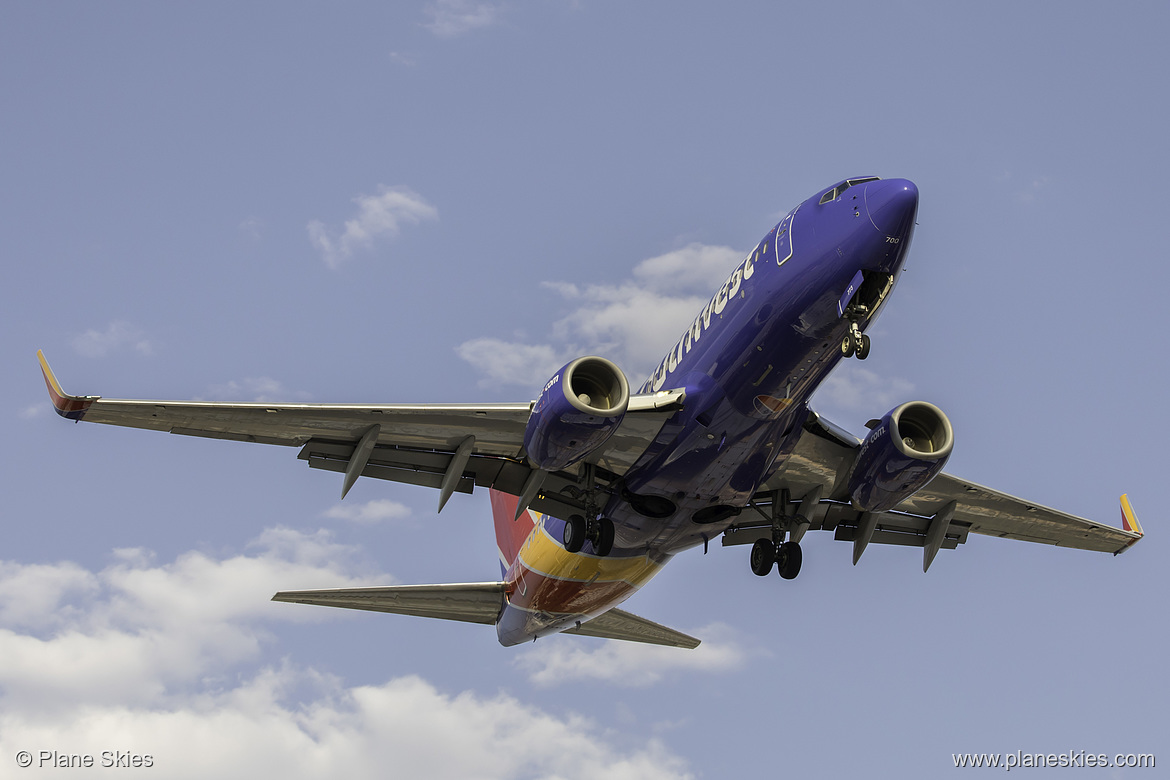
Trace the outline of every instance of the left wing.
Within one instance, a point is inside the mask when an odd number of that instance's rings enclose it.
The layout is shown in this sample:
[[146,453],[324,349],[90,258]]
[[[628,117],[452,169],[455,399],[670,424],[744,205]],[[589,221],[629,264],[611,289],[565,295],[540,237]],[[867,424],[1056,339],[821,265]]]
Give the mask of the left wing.
[[[1122,496],[1122,527],[1114,527],[1036,504],[945,473],[941,474],[892,511],[870,516],[851,507],[845,480],[861,443],[857,438],[811,411],[793,454],[752,499],[756,514],[745,513],[723,536],[723,545],[748,544],[770,533],[774,523],[798,516],[809,525],[791,530],[832,530],[837,540],[854,542],[855,562],[869,542],[925,547],[924,571],[940,548],[956,548],[971,533],[1119,554],[1142,538],[1143,532],[1126,496]],[[799,498],[813,496],[816,504],[804,508]]]
[[[43,355],[38,350],[38,359],[57,414],[70,419],[227,440],[303,447],[299,457],[314,467],[346,473],[344,492],[359,475],[434,487],[449,496],[451,492],[471,492],[475,484],[519,495],[530,470],[524,461],[523,438],[532,403],[490,404],[292,404],[127,400],[65,394]],[[636,461],[683,399],[683,390],[631,397],[625,420],[611,439],[588,459],[616,479]],[[576,467],[550,476],[531,508],[550,514],[580,511],[580,506],[560,490],[576,481]]]

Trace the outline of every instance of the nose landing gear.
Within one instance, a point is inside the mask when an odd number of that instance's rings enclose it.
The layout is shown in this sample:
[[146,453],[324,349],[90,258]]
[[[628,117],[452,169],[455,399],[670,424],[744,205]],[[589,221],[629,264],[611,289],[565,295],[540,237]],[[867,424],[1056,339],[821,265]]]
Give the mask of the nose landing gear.
[[865,360],[868,356],[870,352],[871,341],[869,336],[861,333],[856,322],[851,322],[849,331],[844,336],[841,343],[841,351],[844,357],[848,358],[855,355],[860,360]]

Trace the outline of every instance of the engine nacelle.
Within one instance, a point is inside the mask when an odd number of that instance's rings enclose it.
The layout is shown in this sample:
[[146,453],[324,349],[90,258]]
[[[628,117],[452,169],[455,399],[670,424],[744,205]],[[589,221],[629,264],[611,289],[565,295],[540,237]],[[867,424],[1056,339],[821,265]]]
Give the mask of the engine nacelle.
[[890,510],[928,484],[943,468],[953,448],[953,430],[948,418],[939,408],[929,403],[916,401],[900,405],[885,415],[866,437],[850,472],[848,483],[849,495],[854,506],[864,511],[878,512]]
[[581,357],[561,368],[546,384],[530,415],[525,432],[524,445],[530,461],[538,468],[550,471],[563,469],[582,459],[607,441],[621,423],[629,402],[629,385],[622,371],[612,362],[600,357]]

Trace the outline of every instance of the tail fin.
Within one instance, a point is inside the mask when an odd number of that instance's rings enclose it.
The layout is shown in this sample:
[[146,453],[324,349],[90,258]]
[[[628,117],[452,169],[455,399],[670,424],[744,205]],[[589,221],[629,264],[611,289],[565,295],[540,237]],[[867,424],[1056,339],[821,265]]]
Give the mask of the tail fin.
[[505,574],[514,561],[526,539],[535,527],[534,513],[531,509],[522,513],[519,519],[513,520],[519,500],[517,496],[491,489],[490,496],[496,537],[502,570]]

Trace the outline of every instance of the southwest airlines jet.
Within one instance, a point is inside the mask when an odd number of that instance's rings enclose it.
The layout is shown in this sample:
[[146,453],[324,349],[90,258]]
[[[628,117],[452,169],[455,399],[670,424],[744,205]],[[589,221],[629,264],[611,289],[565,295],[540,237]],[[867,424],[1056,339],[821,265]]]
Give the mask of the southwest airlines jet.
[[501,568],[496,582],[290,591],[275,594],[277,600],[493,624],[503,645],[513,645],[559,632],[694,648],[699,640],[618,608],[677,554],[720,538],[722,545],[747,545],[754,573],[794,579],[802,567],[801,539],[812,529],[851,544],[855,565],[870,543],[922,547],[924,572],[942,548],[953,549],[973,533],[1118,554],[1143,536],[1126,496],[1121,497],[1121,529],[1090,521],[1010,496],[943,472],[954,441],[951,423],[937,406],[920,400],[903,403],[870,423],[863,441],[812,412],[808,400],[838,362],[870,354],[868,327],[891,294],[904,265],[915,225],[919,191],[909,180],[868,177],[840,181],[801,203],[768,232],[731,272],[645,382],[633,392],[620,368],[603,357],[578,357],[552,375],[533,402],[508,404],[404,405],[221,403],[119,400],[65,394],[41,353],[38,358],[57,412],[65,418],[222,439],[298,447],[309,467],[343,474],[342,498],[361,475],[438,489],[439,512],[455,492],[489,491]]

